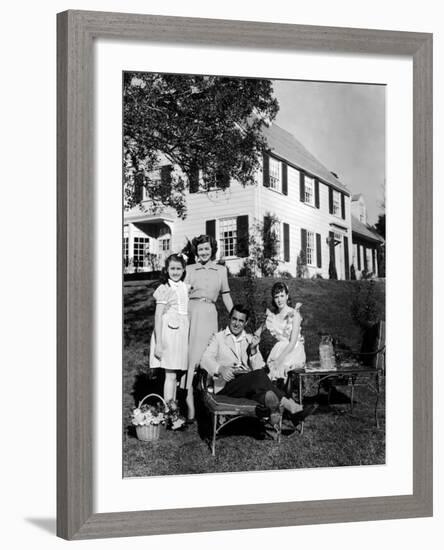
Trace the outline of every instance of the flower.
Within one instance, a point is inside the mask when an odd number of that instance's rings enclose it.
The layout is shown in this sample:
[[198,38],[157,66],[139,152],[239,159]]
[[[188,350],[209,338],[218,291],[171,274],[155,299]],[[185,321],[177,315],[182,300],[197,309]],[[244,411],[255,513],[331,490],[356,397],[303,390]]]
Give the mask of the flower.
[[133,410],[131,416],[131,420],[132,424],[137,426],[158,425],[165,422],[165,408],[162,403],[158,403],[154,405],[143,404]]

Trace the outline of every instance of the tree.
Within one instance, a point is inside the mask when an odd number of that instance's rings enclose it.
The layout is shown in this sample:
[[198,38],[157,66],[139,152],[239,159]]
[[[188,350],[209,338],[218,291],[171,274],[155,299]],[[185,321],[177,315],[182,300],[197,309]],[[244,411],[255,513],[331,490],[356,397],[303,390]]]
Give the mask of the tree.
[[[200,171],[204,186],[224,188],[228,185],[230,176],[245,185],[254,183],[254,175],[260,165],[261,154],[266,147],[266,140],[261,131],[264,124],[269,124],[275,117],[278,111],[278,102],[272,95],[273,91],[271,81],[262,79],[248,79],[192,75],[153,74],[128,72],[124,74],[123,122],[124,170],[125,203],[128,209],[140,201],[140,190],[144,187],[154,209],[166,206],[173,207],[181,218],[186,217],[185,188],[197,178]],[[172,164],[173,170],[159,172],[161,158]]]

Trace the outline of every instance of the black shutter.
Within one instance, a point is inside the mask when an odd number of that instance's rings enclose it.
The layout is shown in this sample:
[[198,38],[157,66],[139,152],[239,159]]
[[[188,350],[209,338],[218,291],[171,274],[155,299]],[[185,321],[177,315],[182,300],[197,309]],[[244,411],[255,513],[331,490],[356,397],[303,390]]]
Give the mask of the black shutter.
[[360,244],[357,244],[357,264],[358,270],[361,270],[361,263]]
[[344,249],[344,253],[345,273],[345,279],[350,279],[350,273],[349,256],[348,237],[344,235],[343,239]]
[[301,252],[303,256],[303,262],[306,266],[307,262],[307,230],[302,228],[301,229]]
[[320,268],[322,267],[322,256],[321,239],[321,235],[317,233],[316,236],[316,245],[317,263],[317,267]]
[[281,166],[282,164],[282,192],[284,195],[288,195],[288,167],[286,163],[282,161]]
[[300,175],[300,200],[301,202],[305,202],[305,175],[301,170]]
[[375,254],[375,250],[373,247],[372,252],[372,262],[373,266],[372,270],[375,275],[377,274],[376,271],[376,261]]
[[345,196],[342,192],[341,195],[341,215],[344,220],[346,218],[345,205]]
[[237,246],[236,255],[239,257],[248,257],[249,253],[249,232],[248,215],[237,216]]
[[332,279],[337,279],[337,274],[335,256],[335,243],[334,232],[330,231],[329,234],[329,250],[330,254],[329,271],[329,278]]
[[319,185],[319,180],[317,179],[315,179],[314,187],[315,201],[315,207],[319,209],[320,207]]
[[199,169],[197,166],[192,166],[188,175],[189,183],[189,191],[190,193],[194,193],[198,192],[199,188]]
[[266,188],[270,186],[269,173],[269,156],[268,154],[264,152],[263,155],[263,184]]
[[263,248],[264,258],[268,258],[268,259],[272,258],[273,254],[272,247],[270,241],[271,241],[270,237],[271,229],[271,220],[270,216],[264,216],[263,227]]
[[207,220],[206,223],[206,229],[205,231],[206,235],[213,237],[215,240],[216,238],[216,220]]
[[174,168],[170,165],[165,165],[161,167],[161,181],[162,185],[170,185],[171,183],[172,178],[171,173],[173,169]]
[[290,259],[290,239],[289,224],[285,223],[283,223],[283,232],[284,254],[284,261],[289,263]]
[[332,214],[333,212],[333,190],[330,186],[329,188],[329,213]]

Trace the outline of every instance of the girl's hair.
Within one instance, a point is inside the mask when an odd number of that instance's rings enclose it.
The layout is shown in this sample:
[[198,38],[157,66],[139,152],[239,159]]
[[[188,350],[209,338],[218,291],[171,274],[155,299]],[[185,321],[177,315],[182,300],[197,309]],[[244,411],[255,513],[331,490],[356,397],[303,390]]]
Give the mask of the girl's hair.
[[192,241],[192,245],[194,254],[196,261],[198,260],[197,249],[199,244],[209,243],[211,247],[212,254],[211,255],[211,260],[215,259],[218,247],[217,242],[215,238],[209,235],[202,235],[195,237]]
[[174,261],[181,264],[184,269],[184,271],[180,280],[183,281],[186,275],[186,267],[187,263],[185,258],[183,255],[174,253],[167,257],[165,261],[165,265],[161,273],[161,281],[163,284],[167,283],[169,279],[168,270],[170,263]]
[[[272,286],[271,291],[272,301],[272,305],[275,311],[277,311],[277,308],[275,302],[275,297],[278,293],[283,292],[284,292],[289,296],[289,290],[287,285],[283,282],[277,282]],[[287,303],[291,308],[291,302],[290,298],[289,298]]]

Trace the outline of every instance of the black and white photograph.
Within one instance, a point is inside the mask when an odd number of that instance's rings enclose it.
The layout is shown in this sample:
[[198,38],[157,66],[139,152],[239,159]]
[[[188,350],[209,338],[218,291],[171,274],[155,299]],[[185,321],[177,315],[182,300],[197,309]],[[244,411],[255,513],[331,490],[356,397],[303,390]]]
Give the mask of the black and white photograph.
[[123,356],[122,368],[123,406],[123,477],[135,477],[379,465],[386,463],[385,339],[386,179],[386,90],[383,84],[259,79],[212,75],[124,72],[122,78],[122,160],[123,182],[122,204]]

